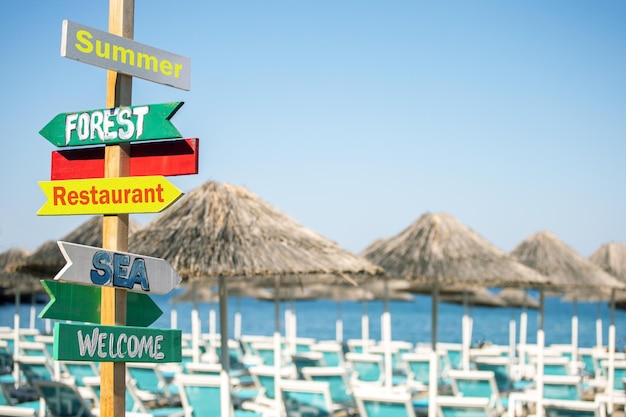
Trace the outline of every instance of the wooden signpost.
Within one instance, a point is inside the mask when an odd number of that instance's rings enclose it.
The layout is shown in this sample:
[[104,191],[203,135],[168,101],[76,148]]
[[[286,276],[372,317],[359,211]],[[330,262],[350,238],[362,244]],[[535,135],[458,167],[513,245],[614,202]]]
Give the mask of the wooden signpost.
[[[172,176],[198,174],[199,139],[195,138],[174,140],[131,144],[130,151],[130,164],[129,173],[130,177],[159,175],[166,176]],[[51,166],[51,180],[55,181],[73,179],[104,178],[104,146],[52,151]]]
[[[41,280],[41,284],[50,297],[50,301],[42,310],[39,315],[40,318],[59,320],[79,321],[97,324],[101,324],[101,287],[81,285],[56,281]],[[128,315],[126,325],[145,327],[151,325],[162,315],[162,311],[148,295],[136,292],[127,293],[126,308]]]
[[[72,281],[65,283],[55,281],[42,283],[52,298],[41,315],[48,318],[89,321],[95,325],[55,323],[54,357],[58,360],[85,360],[101,362],[100,416],[121,417],[125,415],[126,373],[125,362],[179,362],[181,358],[181,330],[135,328],[129,325],[145,326],[153,322],[161,313],[146,293],[165,293],[180,282],[180,278],[166,262],[153,258],[127,253],[129,213],[158,213],[180,198],[182,193],[162,176],[197,173],[197,139],[185,140],[184,145],[192,148],[192,152],[166,152],[183,144],[131,146],[131,142],[177,138],[182,136],[169,120],[183,102],[138,106],[131,106],[133,76],[184,90],[190,90],[190,58],[134,42],[134,0],[109,0],[109,16],[108,33],[65,20],[62,26],[61,56],[107,69],[106,98],[105,109],[59,114],[39,132],[51,143],[60,147],[79,147],[83,153],[70,149],[58,153],[61,162],[56,163],[54,154],[51,181],[39,182],[48,199],[37,215],[103,214],[102,249],[59,242],[68,263],[57,278]],[[95,151],[84,149],[84,145],[106,145]],[[98,152],[96,157],[86,156],[89,152]]]

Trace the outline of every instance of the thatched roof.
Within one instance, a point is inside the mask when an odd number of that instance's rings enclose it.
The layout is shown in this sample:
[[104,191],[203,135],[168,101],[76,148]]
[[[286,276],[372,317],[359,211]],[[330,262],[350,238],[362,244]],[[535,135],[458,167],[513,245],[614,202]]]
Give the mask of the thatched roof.
[[[601,246],[589,256],[589,261],[596,265],[606,272],[617,278],[622,282],[626,282],[626,244],[619,242],[611,242]],[[577,298],[589,301],[609,300],[610,296],[610,292],[605,290],[601,292],[597,291],[593,292],[593,298],[590,298],[588,294],[586,298]],[[622,290],[618,290],[615,297],[616,307],[620,309],[626,309],[626,292]]]
[[626,244],[619,242],[611,242],[601,246],[593,253],[589,257],[589,261],[601,268],[601,269],[617,278],[622,282],[626,282]]
[[346,282],[345,276],[356,278],[382,274],[382,270],[366,260],[340,247],[335,243],[304,227],[243,187],[209,181],[189,193],[142,229],[130,237],[129,246],[132,252],[163,258],[169,261],[182,278],[201,279],[220,276],[252,281],[261,286],[274,286],[276,276],[280,285],[298,285],[307,281]]
[[15,267],[26,260],[30,253],[27,249],[17,248],[11,248],[4,252],[0,253],[0,286],[5,294],[12,293],[17,289],[21,292],[41,292],[37,287],[41,287],[38,280],[35,276],[25,273],[19,272],[15,272]]
[[625,288],[623,284],[616,278],[605,272],[599,267],[589,261],[547,230],[530,236],[518,245],[511,253],[514,257],[524,264],[550,278],[551,285],[563,291],[579,288],[592,288],[596,289]]
[[539,301],[529,295],[525,290],[518,288],[503,288],[497,295],[498,298],[504,301],[505,304],[510,307],[525,307],[535,309],[539,309]]
[[529,287],[541,285],[547,280],[537,272],[518,263],[512,257],[490,243],[470,228],[462,224],[448,213],[427,214],[423,215],[410,226],[396,236],[380,241],[376,241],[362,252],[365,257],[383,268],[389,278],[412,281],[418,284],[428,285],[438,282],[441,290],[448,285],[464,286],[497,287],[514,286]]
[[[51,279],[62,267],[66,265],[66,261],[62,255],[58,246],[57,241],[47,241],[41,245],[20,265],[16,268],[18,271],[25,272],[37,275],[43,278]],[[102,222],[103,216],[93,216],[68,234],[58,240],[96,247],[102,247]],[[129,219],[129,234],[137,231],[140,227],[136,221]]]

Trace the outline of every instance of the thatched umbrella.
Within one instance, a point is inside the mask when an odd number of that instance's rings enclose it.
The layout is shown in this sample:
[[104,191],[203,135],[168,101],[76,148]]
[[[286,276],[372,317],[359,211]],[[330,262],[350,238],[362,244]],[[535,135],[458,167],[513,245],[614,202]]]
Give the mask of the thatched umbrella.
[[[39,276],[49,278],[53,277],[66,265],[66,261],[61,252],[56,241],[47,241],[41,245],[22,263],[15,266],[18,271],[25,272]],[[98,247],[102,247],[102,228],[103,216],[93,216],[66,235],[59,240],[68,242],[81,244],[89,246]],[[128,226],[129,234],[139,230],[141,226],[135,221],[131,219]]]
[[[0,290],[14,294],[15,301],[14,308],[15,306],[13,328],[14,332],[13,353],[16,358],[19,354],[19,337],[21,325],[20,324],[20,313],[19,315],[21,291],[31,291],[31,297],[34,297],[33,293],[33,288],[37,286],[38,280],[35,276],[21,272],[15,272],[15,266],[21,264],[27,258],[30,253],[27,249],[17,248],[11,248],[4,252],[0,253]],[[14,378],[16,385],[20,381],[19,377],[20,373],[19,367],[15,365],[14,374]],[[34,324],[34,306],[31,310],[31,324]]]
[[546,279],[538,273],[520,264],[507,254],[447,213],[423,214],[418,220],[397,235],[372,245],[363,252],[364,256],[383,268],[389,278],[406,280],[421,284],[431,285],[433,298],[432,325],[431,374],[429,386],[429,417],[436,417],[437,376],[437,366],[436,345],[437,341],[437,309],[439,297],[439,289],[449,285],[492,287],[521,286],[538,286],[546,283]]
[[[182,277],[192,281],[202,281],[209,278],[218,278],[220,299],[220,329],[222,338],[223,410],[229,410],[230,398],[228,392],[228,357],[227,294],[225,279],[254,282],[259,286],[277,287],[323,281],[330,283],[344,283],[350,277],[370,277],[382,273],[381,269],[364,259],[341,248],[335,243],[304,227],[243,187],[209,181],[189,193],[142,229],[130,237],[129,246],[132,251],[167,259]],[[279,305],[275,302],[275,318],[276,324],[274,336],[276,364],[280,364],[280,350]],[[275,384],[277,391],[280,375],[277,368]],[[276,406],[280,407],[278,395]]]
[[[561,292],[572,290],[590,288],[604,288],[610,290],[625,288],[623,284],[616,278],[605,272],[598,266],[590,262],[572,248],[548,231],[543,231],[530,236],[520,243],[511,253],[519,261],[550,278],[551,284]],[[545,344],[545,335],[543,327],[543,315],[544,293],[541,289],[540,296],[539,321],[537,339],[538,350],[539,354],[537,360],[537,387],[541,401],[543,389],[543,348]],[[572,317],[572,361],[577,361],[578,331],[577,305],[574,301],[574,313]],[[538,403],[537,409],[541,410],[542,404]]]

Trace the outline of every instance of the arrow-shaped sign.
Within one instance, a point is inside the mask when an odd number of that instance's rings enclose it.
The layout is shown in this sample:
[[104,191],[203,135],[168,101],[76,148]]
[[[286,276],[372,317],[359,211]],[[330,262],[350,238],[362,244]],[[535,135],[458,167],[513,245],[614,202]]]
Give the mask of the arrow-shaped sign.
[[[101,320],[101,287],[82,285],[52,281],[41,280],[42,285],[50,297],[50,301],[39,314],[39,318],[62,320],[79,321],[100,324]],[[146,327],[152,324],[162,315],[162,311],[147,294],[130,292],[127,294],[126,307],[127,315],[126,324],[130,326]]]
[[167,260],[147,256],[111,251],[100,248],[66,242],[58,241],[59,247],[67,263],[53,279],[90,285],[105,286],[111,286],[128,290],[156,294],[166,294],[180,283],[181,279]]
[[39,133],[57,147],[123,143],[135,141],[180,138],[181,134],[170,121],[171,118],[183,104],[183,102],[174,102],[169,103],[122,107],[57,114]]
[[[129,167],[129,176],[149,176],[154,175],[169,176],[198,174],[199,139],[195,138],[183,139],[162,141],[133,143],[130,148]],[[52,152],[51,165],[51,180],[60,180],[98,178],[104,178],[104,162],[105,146],[67,149]]]
[[142,177],[127,177],[75,180],[53,181],[43,181],[38,183],[48,199],[36,214],[38,215],[64,215],[97,214],[146,213],[157,213],[168,207],[184,194],[163,176],[144,176]]
[[109,326],[72,324],[56,322],[54,332],[54,349],[53,356],[55,360],[89,361],[104,362],[144,362],[153,363],[180,362],[182,354],[182,331],[177,329],[158,329],[124,326]]

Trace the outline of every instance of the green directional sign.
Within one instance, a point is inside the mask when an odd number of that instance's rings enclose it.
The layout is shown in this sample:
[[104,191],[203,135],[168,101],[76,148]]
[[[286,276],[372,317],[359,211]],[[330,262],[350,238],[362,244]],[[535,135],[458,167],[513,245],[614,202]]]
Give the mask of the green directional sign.
[[156,329],[126,326],[85,325],[62,323],[56,322],[54,332],[54,347],[53,356],[55,360],[110,362],[140,362],[157,363],[180,362],[182,354],[181,340],[182,334],[181,330],[173,329]]
[[[39,314],[39,318],[43,318],[86,322],[99,324],[101,319],[101,287],[51,281],[41,280],[42,285],[50,297],[50,301]],[[162,314],[161,310],[147,294],[132,292],[127,292],[127,325],[145,327],[156,321]]]
[[57,114],[39,133],[54,145],[59,147],[110,144],[139,141],[178,138],[183,137],[170,121],[172,117],[184,103],[180,102],[135,106],[119,107],[107,109],[94,110]]

